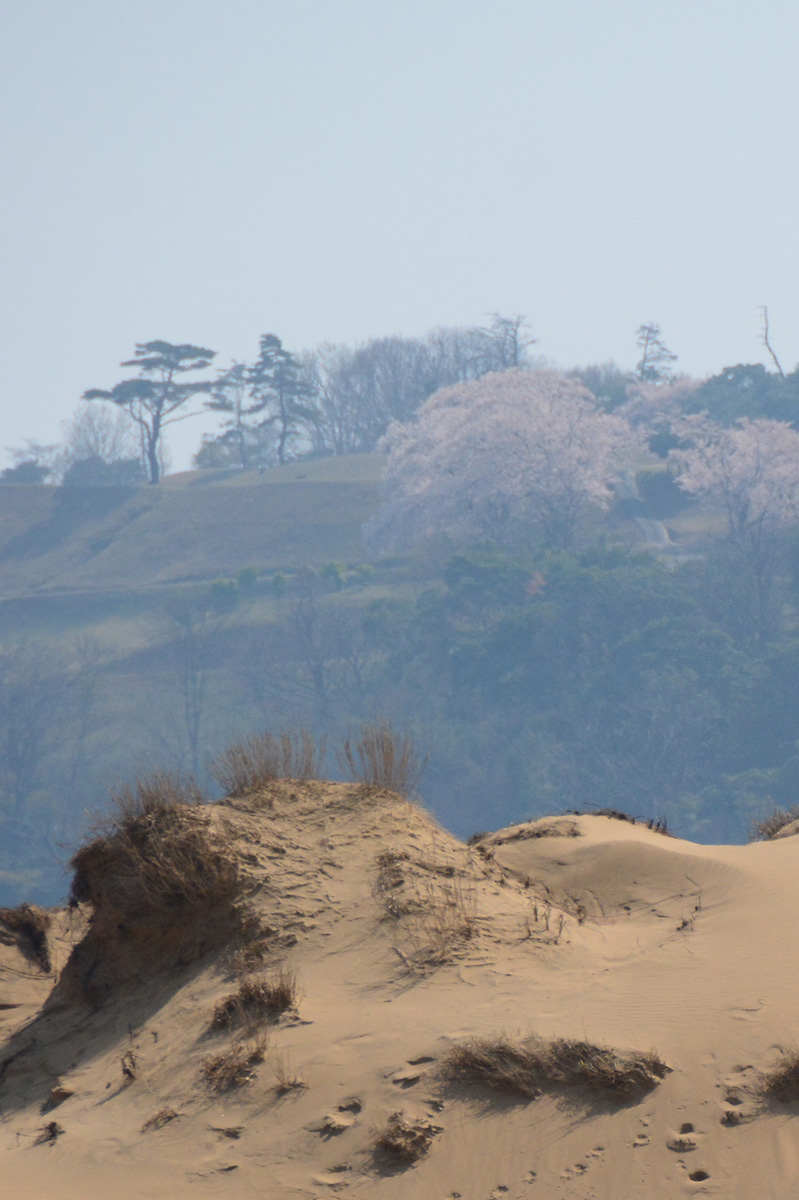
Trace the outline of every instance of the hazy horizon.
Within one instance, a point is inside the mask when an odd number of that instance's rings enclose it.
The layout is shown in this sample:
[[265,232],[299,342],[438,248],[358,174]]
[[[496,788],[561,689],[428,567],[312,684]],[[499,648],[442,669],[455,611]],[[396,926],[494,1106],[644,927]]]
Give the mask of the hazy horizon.
[[[492,311],[527,313],[542,356],[563,367],[608,360],[633,366],[637,325],[656,320],[685,373],[704,376],[738,361],[765,361],[758,306],[768,304],[774,343],[787,370],[799,359],[793,272],[797,248],[797,170],[791,155],[796,118],[799,9],[786,2],[633,3],[627,0],[491,4],[470,0],[379,6],[361,0],[210,3],[78,0],[63,8],[35,1],[3,7],[4,290],[4,446],[57,441],[84,388],[113,386],[136,343],[155,338],[209,345],[221,365],[255,357],[259,334],[272,330],[293,350],[394,334],[419,335],[438,325],[481,324]],[[180,439],[170,438],[176,468],[185,465],[210,419],[179,425]]]

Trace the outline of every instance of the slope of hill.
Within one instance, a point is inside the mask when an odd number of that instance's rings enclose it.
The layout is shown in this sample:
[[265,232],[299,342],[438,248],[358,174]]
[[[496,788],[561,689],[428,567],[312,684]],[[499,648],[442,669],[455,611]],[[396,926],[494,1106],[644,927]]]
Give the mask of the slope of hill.
[[321,564],[335,559],[361,561],[361,526],[376,507],[381,465],[378,456],[367,455],[297,462],[265,472],[196,472],[172,476],[160,487],[57,488],[8,484],[0,489],[0,595],[4,598],[40,592],[133,590],[147,586],[211,579],[253,565],[262,570]]
[[[394,794],[350,784],[285,782],[195,812],[189,823],[220,856],[201,858],[220,898],[225,864],[237,866],[236,893],[210,907],[199,893],[190,904],[144,890],[113,839],[95,844],[79,866],[78,892],[89,905],[81,918],[56,916],[56,987],[12,946],[2,950],[1,1148],[5,1191],[11,1196],[48,1195],[55,1200],[107,1196],[321,1197],[338,1191],[354,1197],[484,1200],[668,1198],[692,1195],[794,1197],[798,1175],[794,1106],[763,1099],[756,1082],[794,1035],[799,965],[784,935],[784,919],[799,899],[798,839],[741,847],[699,847],[608,816],[563,817],[516,826],[467,846]],[[483,1037],[496,1052],[533,1032],[554,1045],[565,1075],[536,1078],[527,1095],[472,1085],[466,1071],[453,1078],[452,1051]],[[585,1043],[656,1053],[670,1070],[621,1095],[586,1087],[578,1058],[597,1054]],[[298,982],[286,1011],[243,1025],[248,1003],[240,982],[247,967],[260,978]]]

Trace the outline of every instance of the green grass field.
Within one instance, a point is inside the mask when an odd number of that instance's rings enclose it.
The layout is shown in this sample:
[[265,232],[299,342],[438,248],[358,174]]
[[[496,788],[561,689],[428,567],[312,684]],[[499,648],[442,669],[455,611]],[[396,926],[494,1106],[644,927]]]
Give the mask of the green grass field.
[[[382,464],[377,454],[295,462],[266,472],[195,471],[169,477],[158,487],[61,489],[47,486],[7,485],[0,488],[0,634],[17,638],[41,637],[57,642],[90,632],[101,644],[126,652],[142,644],[142,630],[176,593],[221,578],[232,578],[245,567],[255,567],[261,577],[337,561],[352,565],[363,562],[361,528],[377,508]],[[259,602],[257,619],[268,619],[269,600]]]
[[11,484],[0,489],[0,596],[129,590],[230,576],[250,564],[262,572],[337,561],[356,562],[362,560],[361,526],[377,508],[381,461],[373,455],[313,460],[260,473],[196,472],[170,477],[162,487],[62,489]]

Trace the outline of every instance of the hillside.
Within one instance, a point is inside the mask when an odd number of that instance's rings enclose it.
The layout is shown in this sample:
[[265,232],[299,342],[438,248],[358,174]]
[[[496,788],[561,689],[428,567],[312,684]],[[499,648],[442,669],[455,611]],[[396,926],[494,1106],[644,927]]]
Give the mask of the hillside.
[[263,571],[362,559],[361,526],[376,508],[381,463],[377,456],[365,455],[297,462],[265,472],[205,471],[171,476],[159,487],[56,488],[27,485],[7,485],[0,488],[0,598],[5,599],[37,593],[124,592],[154,586],[213,579],[252,565]]
[[[798,839],[742,847],[694,845],[609,816],[569,816],[515,826],[466,846],[403,798],[359,785],[285,781],[183,816],[135,818],[126,828],[132,838],[198,830],[209,893],[166,897],[144,865],[134,869],[117,839],[95,843],[79,862],[80,917],[54,912],[54,973],[45,975],[14,946],[2,946],[1,1138],[4,1186],[10,1196],[49,1195],[55,1200],[109,1196],[321,1197],[336,1192],[365,1197],[482,1200],[617,1200],[621,1197],[793,1197],[799,1167],[795,1145],[796,1105],[763,1098],[757,1079],[792,1042],[799,966],[784,937],[784,916],[799,900]],[[533,1032],[551,1056],[525,1094],[475,1085],[452,1065],[452,1054],[488,1038],[494,1056]],[[260,979],[296,978],[293,1000],[282,1014],[240,1025],[247,1008],[227,1003],[248,968]],[[612,1087],[584,1062],[609,1063],[614,1046]],[[238,1052],[238,1087],[230,1073]]]

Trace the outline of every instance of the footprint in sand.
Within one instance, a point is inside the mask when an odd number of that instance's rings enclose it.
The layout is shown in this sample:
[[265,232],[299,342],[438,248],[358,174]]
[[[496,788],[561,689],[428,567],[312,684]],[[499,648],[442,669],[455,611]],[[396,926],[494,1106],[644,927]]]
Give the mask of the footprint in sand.
[[666,1144],[668,1149],[676,1153],[685,1153],[693,1151],[697,1149],[698,1143],[695,1138],[688,1136],[676,1136],[667,1140]]
[[743,1108],[744,1098],[736,1087],[725,1084],[726,1088],[723,1103],[727,1106],[722,1113],[720,1120],[721,1124],[728,1127],[735,1127],[751,1119],[752,1114]]
[[677,1153],[686,1153],[695,1150],[698,1146],[699,1142],[695,1134],[695,1128],[693,1124],[689,1122],[685,1122],[680,1127],[679,1131],[666,1141],[667,1148]]
[[651,1140],[647,1134],[643,1133],[638,1133],[632,1143],[632,1148],[641,1148],[650,1144]]
[[422,1056],[412,1060],[407,1060],[407,1066],[393,1075],[392,1082],[395,1086],[406,1088],[414,1086],[426,1073],[430,1064],[436,1061],[430,1056]]

